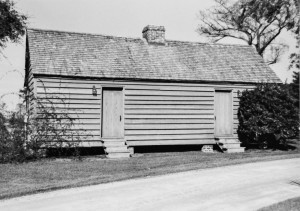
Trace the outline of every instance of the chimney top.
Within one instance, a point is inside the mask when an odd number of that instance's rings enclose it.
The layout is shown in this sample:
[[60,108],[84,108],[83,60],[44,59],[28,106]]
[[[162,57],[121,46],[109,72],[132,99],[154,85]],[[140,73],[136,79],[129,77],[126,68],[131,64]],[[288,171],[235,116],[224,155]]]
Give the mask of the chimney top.
[[143,29],[142,34],[143,32],[143,38],[145,38],[146,39],[148,43],[159,44],[165,44],[165,30],[164,26],[160,26],[148,25]]

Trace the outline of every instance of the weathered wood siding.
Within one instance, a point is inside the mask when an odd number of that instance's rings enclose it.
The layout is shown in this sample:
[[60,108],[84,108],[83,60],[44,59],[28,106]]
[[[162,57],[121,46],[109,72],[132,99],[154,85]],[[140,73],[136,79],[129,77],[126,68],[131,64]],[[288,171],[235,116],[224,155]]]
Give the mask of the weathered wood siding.
[[30,73],[28,78],[27,85],[28,88],[27,97],[26,107],[27,111],[28,114],[32,114],[33,111],[34,113],[35,100],[34,102],[35,94],[35,82],[34,84],[35,79],[34,79],[32,74]]
[[[124,97],[124,119],[125,138],[128,144],[133,146],[140,145],[159,145],[192,144],[204,144],[215,143],[214,138],[214,99],[215,87],[233,89],[233,103],[234,109],[233,114],[234,132],[235,136],[238,122],[237,115],[238,104],[237,91],[247,88],[245,85],[223,85],[180,83],[147,82],[137,81],[123,81],[119,80],[109,81],[104,80],[62,79],[49,77],[36,79],[36,92],[37,96],[46,106],[53,107],[60,113],[68,112],[70,116],[76,118],[74,130],[83,129],[82,135],[83,141],[92,145],[102,145],[97,142],[101,140],[101,101],[102,87],[123,87]],[[92,88],[94,85],[97,90],[97,96],[92,96]]]

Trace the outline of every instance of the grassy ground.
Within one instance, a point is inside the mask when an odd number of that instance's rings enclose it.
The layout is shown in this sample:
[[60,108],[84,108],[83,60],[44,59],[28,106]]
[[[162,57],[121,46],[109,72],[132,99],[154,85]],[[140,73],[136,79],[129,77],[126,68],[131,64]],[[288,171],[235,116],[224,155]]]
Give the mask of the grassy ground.
[[141,177],[159,175],[198,169],[208,168],[253,162],[266,161],[279,159],[283,159],[300,157],[300,149],[286,151],[258,150],[253,150],[242,153],[231,154],[221,153],[216,153],[210,154],[199,151],[174,152],[154,153],[144,153],[143,156],[120,160],[115,160],[103,159],[97,156],[91,157],[86,157],[82,160],[62,159],[46,159],[39,161],[20,164],[0,164],[0,199],[13,197],[40,192],[64,188],[76,187],[103,183]]
[[258,210],[259,211],[299,211],[300,209],[300,197],[296,197],[298,198],[289,199],[285,201],[278,203],[272,205]]

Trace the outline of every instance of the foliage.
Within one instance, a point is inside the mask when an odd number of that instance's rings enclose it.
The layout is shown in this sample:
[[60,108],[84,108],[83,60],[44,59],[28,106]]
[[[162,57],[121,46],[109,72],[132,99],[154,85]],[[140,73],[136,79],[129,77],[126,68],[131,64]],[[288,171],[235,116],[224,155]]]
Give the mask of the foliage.
[[0,162],[6,161],[5,160],[5,155],[7,148],[7,143],[8,145],[7,141],[9,136],[9,132],[8,131],[5,122],[6,124],[6,119],[2,113],[0,113]]
[[234,3],[230,3],[229,0],[215,0],[216,6],[209,10],[199,12],[199,18],[201,22],[197,29],[198,33],[201,35],[207,36],[216,42],[226,37],[234,38],[245,41],[249,45],[253,45],[260,56],[264,56],[265,51],[269,47],[273,54],[268,63],[271,64],[276,63],[284,48],[280,45],[274,45],[274,40],[284,29],[288,31],[290,30],[294,30],[297,24],[299,17],[296,10],[295,1],[293,0],[240,0]]
[[289,85],[290,87],[290,91],[292,96],[296,99],[295,106],[299,108],[300,104],[299,103],[299,88],[300,84],[299,77],[300,72],[293,72],[293,80],[291,84]]
[[38,109],[36,114],[30,115],[28,127],[28,140],[27,144],[32,151],[38,158],[42,148],[55,148],[60,155],[65,149],[69,149],[71,148],[75,149],[74,155],[78,155],[78,147],[81,141],[80,136],[85,130],[79,128],[75,128],[74,121],[76,121],[76,118],[71,118],[69,114],[70,110],[64,102],[63,99],[55,98],[56,100],[60,100],[65,109],[58,110],[53,104],[51,100],[47,100],[47,102],[36,99],[36,103]]
[[24,125],[24,121],[22,116],[17,114],[18,113],[13,113],[11,117],[7,120],[2,116],[4,121],[6,122],[4,126],[5,127],[1,127],[0,136],[0,162],[5,162],[16,161],[21,162],[25,160],[26,156],[26,152],[24,146],[24,138],[25,134],[23,129]]
[[259,84],[255,89],[242,92],[240,97],[240,106],[238,112],[239,123],[238,132],[239,138],[244,145],[253,144],[258,144],[262,147],[271,147],[275,148],[279,147],[279,144],[285,144],[287,139],[297,135],[299,127],[299,108],[295,106],[295,100],[291,94],[287,85],[271,84]]
[[[63,110],[56,109],[51,100],[43,101],[40,99],[33,99],[37,105],[37,109],[35,113],[29,113],[29,123],[25,124],[26,112],[20,105],[18,111],[12,113],[12,114],[7,120],[0,112],[0,163],[13,162],[22,162],[31,159],[38,159],[44,157],[48,148],[55,148],[59,156],[62,152],[71,151],[68,153],[77,156],[79,155],[78,147],[81,140],[81,135],[85,130],[78,128],[74,131],[74,122],[77,118],[71,118],[68,112],[70,111],[66,106]],[[61,105],[67,106],[62,100]]]
[[296,27],[292,30],[292,34],[293,33],[295,37],[297,42],[296,47],[296,49],[297,51],[291,54],[289,58],[290,60],[289,70],[290,69],[294,69],[292,68],[298,69],[299,72],[300,66],[300,60],[299,45],[300,39],[299,35],[300,21],[299,14],[300,10],[299,8],[299,4],[298,0],[294,0],[297,10],[298,18],[296,23]]
[[298,53],[293,53],[289,56],[290,62],[289,69],[290,69],[294,68],[299,70],[300,68],[300,54]]
[[6,47],[5,46],[5,45],[9,40],[13,42],[18,42],[20,38],[23,34],[24,36],[27,17],[24,15],[15,10],[15,4],[13,1],[7,0],[0,0],[0,48]]

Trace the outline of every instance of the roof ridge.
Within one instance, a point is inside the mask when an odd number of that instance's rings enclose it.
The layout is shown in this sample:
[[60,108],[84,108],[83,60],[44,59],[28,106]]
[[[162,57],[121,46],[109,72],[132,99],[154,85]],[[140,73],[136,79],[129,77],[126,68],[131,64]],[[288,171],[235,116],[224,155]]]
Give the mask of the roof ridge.
[[126,37],[110,35],[101,34],[93,33],[77,32],[72,31],[58,30],[49,29],[33,28],[27,28],[27,30],[37,31],[50,32],[67,33],[72,34],[89,35],[96,36],[100,36],[108,38],[126,39],[131,40],[142,40],[142,38],[136,37]]
[[[110,35],[94,33],[79,32],[60,30],[47,29],[35,28],[27,28],[27,30],[39,31],[50,32],[67,33],[72,34],[89,35],[96,36],[100,36],[113,39],[114,38],[118,39],[137,40],[142,40],[142,38],[138,37],[126,37]],[[210,43],[200,42],[190,41],[172,40],[168,40],[170,39],[166,40],[166,43],[171,42],[181,43],[188,44],[207,45],[232,46],[237,47],[235,46],[244,47],[252,47],[248,45],[236,44],[230,44],[214,43]]]
[[202,42],[192,41],[188,41],[172,40],[165,40],[168,42],[177,42],[189,44],[207,45],[215,45],[228,46],[232,46],[237,47],[235,46],[244,47],[253,47],[249,45],[244,44],[246,45],[240,44],[228,44],[218,43],[214,43],[206,42],[208,43]]

